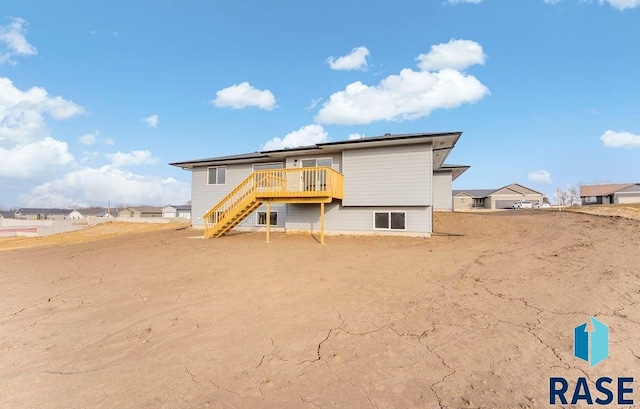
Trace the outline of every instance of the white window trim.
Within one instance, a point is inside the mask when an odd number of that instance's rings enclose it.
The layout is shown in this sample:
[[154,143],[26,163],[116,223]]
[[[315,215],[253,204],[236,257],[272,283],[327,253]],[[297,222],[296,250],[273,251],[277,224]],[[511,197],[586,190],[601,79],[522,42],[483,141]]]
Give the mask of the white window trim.
[[[218,185],[223,186],[221,185],[226,185],[227,173],[227,167],[225,166],[209,166],[211,167],[207,167],[207,185]],[[225,183],[209,183],[209,177],[210,173],[209,170],[213,168],[224,168],[225,170]],[[216,174],[216,179],[217,177],[217,172]]]
[[[259,223],[259,213],[265,213],[266,215],[267,211],[265,210],[259,210],[257,211],[256,212],[256,226],[267,226],[267,224],[266,223],[262,224]],[[278,223],[279,219],[279,211],[277,210],[271,210],[270,214],[271,213],[275,213],[276,215],[276,220]],[[270,224],[270,226],[276,226],[279,224],[277,223],[274,225],[275,224]]]
[[[373,229],[375,230],[384,231],[406,231],[407,229],[407,212],[405,211],[400,211],[390,210],[388,211],[373,211],[372,216]],[[391,228],[391,213],[403,213],[404,215],[404,229],[395,229]],[[387,228],[376,228],[375,225],[375,215],[378,213],[387,213],[389,216],[389,227]]]
[[327,159],[331,161],[331,163],[330,167],[334,168],[333,167],[334,162],[333,161],[333,157],[304,157],[300,158],[296,158],[298,159],[298,167],[302,168],[302,161],[305,160],[316,160],[316,167],[317,165],[317,161],[320,160],[325,160]]
[[459,197],[459,202],[462,203],[466,203],[467,199],[466,197],[461,197],[460,199]]
[[[266,163],[262,163],[252,164],[252,171],[256,171],[255,166],[258,165],[273,165],[277,164],[282,166],[280,167],[284,169],[285,165],[283,162],[264,162]],[[277,168],[270,168],[273,169],[279,169]]]

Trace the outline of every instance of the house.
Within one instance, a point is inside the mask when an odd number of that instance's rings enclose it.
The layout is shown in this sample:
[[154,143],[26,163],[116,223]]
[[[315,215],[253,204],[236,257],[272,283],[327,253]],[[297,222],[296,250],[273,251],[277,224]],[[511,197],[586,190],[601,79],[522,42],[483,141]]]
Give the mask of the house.
[[159,207],[147,206],[142,206],[138,207],[129,207],[118,212],[118,218],[130,218],[134,217],[138,218],[143,217],[162,217],[162,211]]
[[84,219],[84,217],[77,209],[73,209],[67,216],[68,218],[74,220],[79,220]]
[[6,211],[2,210],[1,212],[0,210],[0,219],[13,219],[15,218],[14,211]]
[[580,194],[582,205],[611,204],[634,203],[640,203],[640,183],[627,183],[623,184],[611,184],[589,185],[580,186]]
[[162,218],[176,218],[191,219],[191,205],[169,205],[162,208]]
[[205,237],[220,237],[235,228],[241,229],[274,228],[288,232],[320,232],[321,242],[325,232],[336,234],[394,234],[420,236],[429,236],[432,232],[433,208],[451,209],[451,182],[466,170],[468,166],[445,165],[445,160],[461,136],[461,132],[390,135],[344,141],[320,143],[308,146],[170,163],[192,173],[191,201],[192,205],[191,222],[194,227],[203,228]]
[[55,208],[19,208],[15,213],[15,219],[34,220],[61,220],[66,219],[71,212],[71,210]]
[[519,184],[514,183],[497,189],[480,189],[458,190],[453,190],[453,210],[465,210],[481,208],[484,209],[511,209],[514,203],[523,200],[527,200],[533,203],[543,203],[544,194]]

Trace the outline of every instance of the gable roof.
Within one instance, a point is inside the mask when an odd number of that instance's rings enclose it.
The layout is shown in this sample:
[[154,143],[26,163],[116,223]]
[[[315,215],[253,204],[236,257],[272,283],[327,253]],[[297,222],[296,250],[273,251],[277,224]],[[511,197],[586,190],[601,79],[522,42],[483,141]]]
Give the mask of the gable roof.
[[55,208],[20,208],[14,213],[27,214],[48,214],[52,215],[59,214],[69,214],[72,210],[63,209]]
[[240,154],[169,163],[168,165],[189,169],[200,166],[224,165],[238,163],[252,163],[283,159],[294,154],[314,152],[322,153],[339,152],[345,150],[373,147],[407,145],[429,142],[433,143],[433,170],[440,169],[443,165],[446,158],[454,147],[463,132],[445,132],[441,133],[387,134],[382,136],[368,137],[360,139],[320,143],[312,145],[283,149]]
[[14,218],[15,216],[13,211],[0,211],[0,217],[5,218]]
[[543,194],[534,190],[519,184],[514,183],[509,185],[503,186],[497,189],[478,189],[456,190],[452,190],[453,196],[464,193],[474,198],[485,198],[505,189],[513,191],[519,194],[528,194],[529,191],[535,194],[539,194],[544,196]]
[[625,183],[621,184],[611,184],[589,185],[584,185],[580,186],[580,197],[601,196],[607,196],[633,185],[635,183]]
[[454,196],[461,194],[466,194],[474,198],[483,198],[487,197],[497,189],[470,189],[466,190],[452,190],[453,197]]
[[162,209],[158,207],[150,206],[141,206],[137,207],[130,207],[125,210],[133,211],[137,211],[141,213],[161,213]]

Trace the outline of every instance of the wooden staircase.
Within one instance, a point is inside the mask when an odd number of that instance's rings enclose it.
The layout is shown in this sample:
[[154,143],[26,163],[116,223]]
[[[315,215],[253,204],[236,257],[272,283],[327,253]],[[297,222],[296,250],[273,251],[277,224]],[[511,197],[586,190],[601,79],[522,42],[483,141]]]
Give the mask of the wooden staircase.
[[306,168],[290,168],[261,170],[255,171],[204,215],[204,238],[221,237],[228,233],[256,210],[264,202],[291,203],[330,203],[334,198],[343,199],[343,175],[329,167],[310,167]]

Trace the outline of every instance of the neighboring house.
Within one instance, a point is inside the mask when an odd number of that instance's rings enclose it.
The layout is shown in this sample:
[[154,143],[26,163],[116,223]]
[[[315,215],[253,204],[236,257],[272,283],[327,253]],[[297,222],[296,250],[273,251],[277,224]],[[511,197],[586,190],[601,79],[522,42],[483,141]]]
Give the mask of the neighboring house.
[[147,206],[142,206],[138,207],[129,207],[118,212],[118,218],[129,218],[134,217],[138,218],[143,217],[162,217],[162,211],[159,207]]
[[428,236],[432,233],[433,208],[451,209],[451,182],[469,167],[465,166],[444,165],[445,160],[459,139],[461,132],[444,133],[392,135],[318,144],[309,146],[171,163],[173,165],[192,172],[191,222],[195,228],[205,228],[205,237],[220,237],[236,227],[250,229],[269,225],[288,232],[305,231],[320,231],[322,239],[325,228],[328,233],[369,234],[394,234]]
[[484,209],[511,209],[514,203],[523,200],[531,201],[533,203],[542,203],[544,196],[543,194],[527,187],[515,183],[496,189],[480,189],[458,190],[453,190],[453,206],[454,210]]
[[61,220],[66,219],[73,210],[54,208],[19,208],[15,213],[15,219],[38,220],[48,220],[46,219]]
[[624,184],[614,184],[586,185],[580,186],[580,194],[582,205],[611,204],[634,203],[640,203],[640,183],[628,183]]
[[84,217],[77,209],[73,209],[67,216],[68,218],[74,220],[79,220],[84,219]]
[[14,212],[12,211],[0,211],[0,219],[14,219],[15,217]]
[[162,218],[178,218],[191,219],[191,205],[169,205],[162,208]]

